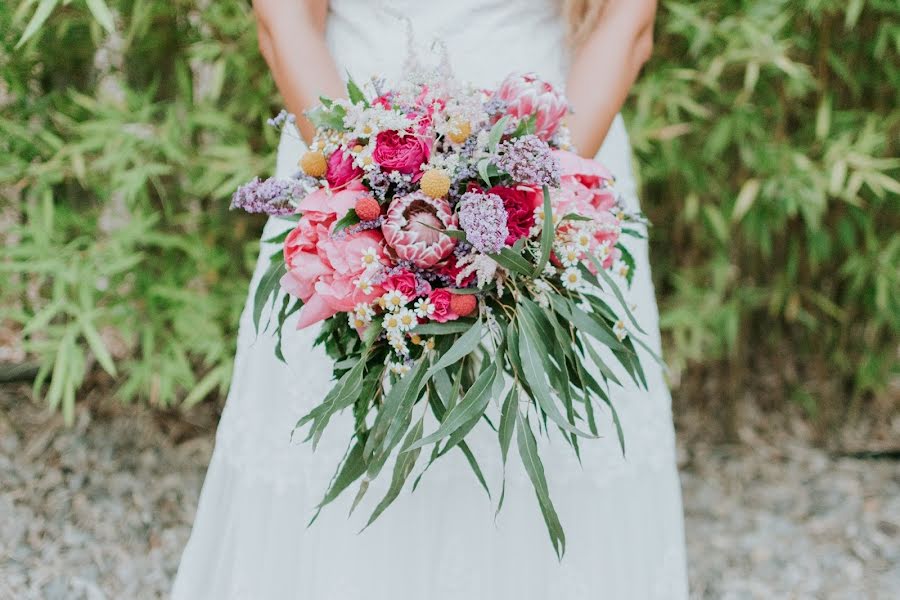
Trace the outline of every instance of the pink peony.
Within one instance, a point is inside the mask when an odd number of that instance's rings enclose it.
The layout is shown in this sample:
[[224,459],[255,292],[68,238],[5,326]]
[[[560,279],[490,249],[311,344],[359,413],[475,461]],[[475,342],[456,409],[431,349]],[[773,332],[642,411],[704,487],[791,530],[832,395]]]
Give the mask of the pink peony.
[[429,297],[430,302],[434,307],[434,311],[431,315],[432,319],[441,323],[456,319],[460,316],[452,312],[451,305],[453,295],[445,288],[440,288],[432,291]]
[[505,245],[511,245],[521,238],[528,236],[535,221],[534,210],[543,202],[541,191],[527,186],[512,187],[496,186],[488,190],[488,193],[493,193],[501,198],[507,213],[507,223],[508,235],[505,241]]
[[[590,248],[593,252],[602,244],[608,245],[610,251],[602,263],[603,268],[610,268],[621,253],[615,248],[620,234],[620,222],[613,212],[616,206],[616,196],[609,185],[613,180],[612,174],[598,162],[584,158],[570,152],[553,151],[561,167],[561,187],[554,192],[553,210],[562,215],[573,213],[592,218],[598,225]],[[571,223],[564,223],[559,228],[576,227]],[[595,270],[593,265],[589,265],[591,272]]]
[[389,291],[397,291],[404,295],[407,299],[412,299],[430,292],[430,287],[427,283],[420,289],[417,277],[409,271],[404,270],[390,276],[384,281],[383,286],[384,290]]
[[399,132],[391,130],[379,132],[376,138],[376,146],[373,152],[373,158],[384,170],[395,171],[409,175],[413,175],[416,180],[421,177],[420,166],[430,159],[430,144],[424,138],[409,132]]
[[354,159],[352,155],[340,149],[338,149],[329,156],[327,167],[326,178],[331,191],[338,191],[363,175],[363,170],[354,165]]
[[297,328],[303,328],[328,318],[340,312],[350,311],[360,302],[371,302],[384,292],[381,286],[373,285],[369,294],[365,294],[354,285],[364,271],[362,257],[370,248],[374,248],[380,260],[385,260],[384,241],[379,232],[370,230],[351,235],[332,237],[331,233],[334,223],[354,205],[357,199],[366,193],[365,189],[354,188],[331,194],[323,190],[316,190],[301,202],[302,216],[294,230],[287,237],[283,248],[287,272],[281,279],[281,285],[288,293],[301,299],[304,303],[299,315]]
[[515,117],[524,119],[536,115],[535,134],[543,140],[549,140],[558,129],[563,118],[569,110],[568,103],[564,96],[553,88],[550,84],[537,78],[534,74],[519,75],[513,74],[505,79],[496,93],[496,97],[507,103],[506,113]]
[[421,192],[395,198],[389,206],[381,229],[386,241],[400,260],[407,260],[422,268],[430,268],[450,254],[455,246],[456,241],[442,232],[447,229],[456,227],[457,220],[446,199],[433,199]]

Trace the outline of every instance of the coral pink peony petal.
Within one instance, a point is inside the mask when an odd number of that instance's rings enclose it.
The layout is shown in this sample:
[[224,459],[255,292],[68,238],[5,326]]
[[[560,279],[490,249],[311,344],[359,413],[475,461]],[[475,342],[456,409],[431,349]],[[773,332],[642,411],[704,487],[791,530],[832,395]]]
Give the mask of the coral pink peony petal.
[[301,308],[298,316],[297,329],[302,329],[326,319],[337,313],[337,311],[332,309],[323,299],[318,296],[314,295]]

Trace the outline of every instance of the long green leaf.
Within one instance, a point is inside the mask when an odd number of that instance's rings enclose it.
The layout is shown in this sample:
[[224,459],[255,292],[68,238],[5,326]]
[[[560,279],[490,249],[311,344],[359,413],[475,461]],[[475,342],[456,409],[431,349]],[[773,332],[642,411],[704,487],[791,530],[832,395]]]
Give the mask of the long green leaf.
[[471,353],[477,348],[481,341],[483,332],[481,321],[475,321],[468,330],[467,332],[460,336],[450,348],[443,355],[442,354],[429,371],[429,378],[435,373],[445,369]]
[[552,246],[555,236],[555,227],[552,216],[552,206],[550,194],[548,186],[543,185],[543,204],[544,218],[541,236],[541,244],[540,255],[534,270],[535,276],[540,276],[544,269],[549,259],[552,250]]
[[519,317],[519,354],[523,369],[523,374],[533,393],[535,400],[545,414],[559,427],[571,433],[588,438],[594,438],[593,434],[581,430],[568,422],[556,405],[545,377],[544,363],[541,357],[546,350],[540,343],[540,338],[535,324],[531,322],[526,312],[522,310]]
[[531,264],[519,253],[510,248],[503,248],[499,253],[488,255],[500,265],[508,270],[521,275],[530,276],[533,269]]
[[285,271],[285,265],[280,252],[271,257],[269,266],[262,276],[254,294],[253,307],[253,322],[256,333],[260,330],[259,326],[263,310],[265,306],[274,295],[276,295],[280,287],[280,280]]
[[113,32],[115,27],[112,13],[106,4],[104,0],[86,0],[87,5],[97,22],[108,32]]
[[41,0],[36,10],[16,45],[16,50],[20,47],[37,32],[50,15],[60,0]]
[[491,363],[479,376],[463,397],[461,401],[450,410],[436,431],[411,445],[410,450],[416,449],[443,439],[449,436],[461,427],[473,420],[477,420],[484,412],[490,400],[490,391],[497,373],[496,363]]
[[409,476],[412,472],[418,459],[421,449],[406,451],[422,436],[424,419],[422,417],[408,433],[402,444],[400,453],[396,460],[389,489],[384,497],[374,510],[364,529],[370,526],[398,496]]
[[528,419],[517,411],[517,425],[516,429],[518,449],[526,471],[532,483],[554,549],[560,559],[564,556],[566,543],[565,535],[550,496],[543,465],[538,452],[537,444]]

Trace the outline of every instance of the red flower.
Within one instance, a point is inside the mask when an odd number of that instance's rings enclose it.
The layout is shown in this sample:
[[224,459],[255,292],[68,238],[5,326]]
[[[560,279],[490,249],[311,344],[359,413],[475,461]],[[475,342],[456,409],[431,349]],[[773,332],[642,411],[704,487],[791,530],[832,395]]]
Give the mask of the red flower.
[[404,270],[389,277],[384,281],[383,286],[386,291],[397,291],[402,294],[408,299],[412,299],[418,296],[417,289],[417,278],[413,273]]
[[432,291],[429,297],[430,302],[434,307],[434,311],[431,316],[432,319],[442,323],[448,321],[457,319],[458,315],[452,312],[451,306],[452,296],[451,292],[444,288],[440,288]]
[[353,156],[338,149],[329,156],[326,175],[327,181],[331,190],[336,191],[342,189],[355,180],[361,177],[363,173],[361,169],[353,164]]
[[475,279],[476,275],[473,273],[465,277],[461,282],[457,283],[457,275],[461,272],[462,268],[458,266],[456,256],[452,254],[445,262],[437,268],[437,274],[451,278],[453,286],[466,287]]
[[508,215],[507,226],[509,233],[505,241],[505,245],[511,245],[521,238],[528,236],[534,224],[534,210],[541,204],[541,192],[533,188],[521,186],[515,188],[496,186],[488,190],[488,193],[493,193],[501,198]]
[[413,175],[416,181],[421,175],[420,166],[430,158],[430,146],[425,139],[410,132],[406,132],[402,135],[398,131],[388,130],[379,133],[376,138],[376,146],[373,152],[373,159],[384,169],[390,171],[397,171],[404,174]]

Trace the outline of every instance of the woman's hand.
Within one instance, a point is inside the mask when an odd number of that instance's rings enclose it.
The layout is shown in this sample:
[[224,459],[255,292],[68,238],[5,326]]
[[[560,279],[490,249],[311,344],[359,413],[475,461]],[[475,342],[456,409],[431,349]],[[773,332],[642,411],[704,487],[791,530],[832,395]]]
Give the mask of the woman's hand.
[[653,27],[657,5],[656,0],[609,0],[595,29],[575,52],[567,84],[567,96],[575,111],[568,121],[574,147],[584,156],[593,157],[604,140],[615,117],[625,100],[643,65],[651,56],[653,44]]
[[345,87],[327,47],[324,35],[328,6],[328,0],[253,0],[253,7],[256,15],[260,50],[270,69],[283,98],[287,110],[296,115],[299,129],[308,142],[314,133],[314,128],[306,119],[302,118],[303,112],[318,103],[319,96],[338,97],[345,95]]

